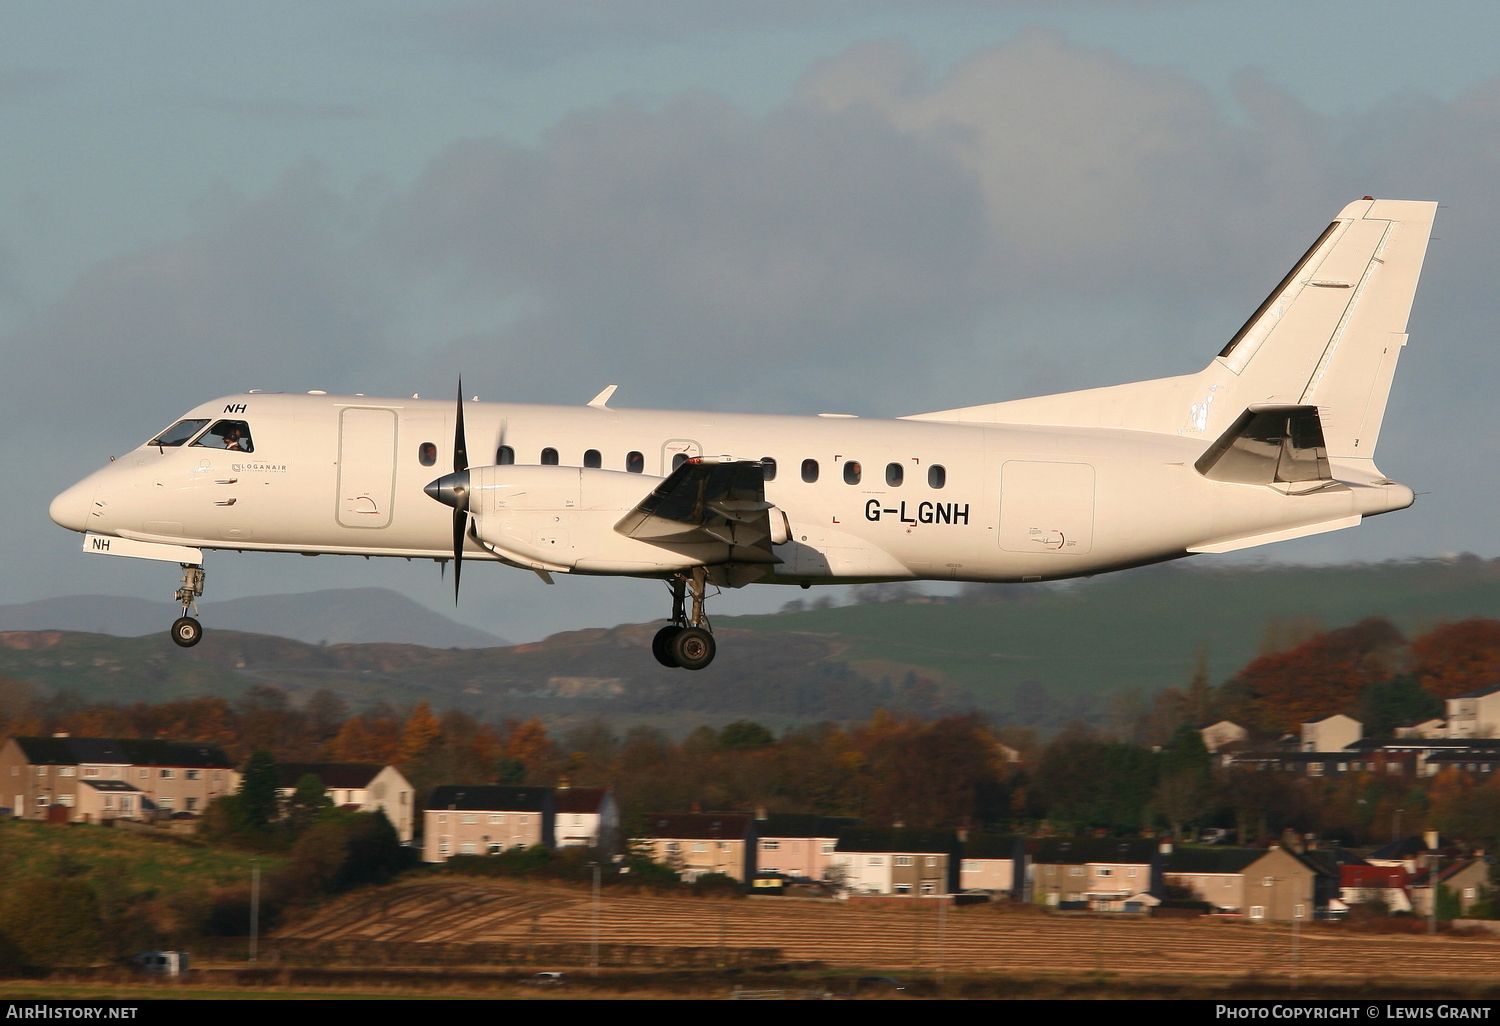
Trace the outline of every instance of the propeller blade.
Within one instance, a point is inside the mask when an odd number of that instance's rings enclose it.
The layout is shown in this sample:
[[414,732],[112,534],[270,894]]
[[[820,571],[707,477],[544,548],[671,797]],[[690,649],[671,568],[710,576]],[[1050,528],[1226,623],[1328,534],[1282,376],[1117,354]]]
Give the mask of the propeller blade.
[[462,380],[460,374],[456,399],[455,435],[454,446],[454,468],[455,476],[462,474],[464,479],[461,486],[454,489],[456,499],[462,500],[453,502],[453,517],[454,587],[455,605],[458,605],[463,549],[469,518],[468,496],[468,461],[465,422],[464,416]]
[[455,425],[454,458],[454,472],[461,472],[469,469],[467,451],[461,376],[458,387],[456,420]]
[[458,605],[462,558],[462,553],[468,518],[467,505],[460,507],[456,506],[453,515],[453,536],[455,573],[454,578],[454,587],[455,605]]

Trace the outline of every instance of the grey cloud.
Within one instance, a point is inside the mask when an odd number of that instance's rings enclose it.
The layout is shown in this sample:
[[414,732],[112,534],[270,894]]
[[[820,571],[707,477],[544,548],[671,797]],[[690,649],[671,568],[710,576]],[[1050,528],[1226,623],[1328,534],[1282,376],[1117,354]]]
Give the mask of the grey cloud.
[[0,104],[26,100],[64,85],[75,76],[70,72],[53,69],[21,68],[0,68]]
[[542,65],[596,48],[635,48],[675,43],[705,34],[732,31],[796,29],[854,21],[902,11],[918,11],[927,16],[947,10],[956,12],[1015,11],[1036,13],[1090,8],[1149,9],[1202,3],[1198,0],[643,0],[466,0],[429,14],[418,22],[420,33],[435,49],[467,58],[499,62],[520,68]]
[[207,111],[224,114],[249,121],[260,121],[284,124],[321,121],[350,121],[368,118],[371,112],[366,106],[344,103],[320,104],[279,98],[245,99],[214,98],[193,100],[191,105]]
[[[1500,205],[1491,193],[1500,157],[1500,83],[1486,83],[1449,104],[1400,97],[1356,120],[1322,119],[1252,72],[1235,84],[1243,116],[1230,117],[1193,81],[1038,31],[975,54],[935,80],[899,45],[864,46],[811,70],[791,103],[760,117],[711,96],[683,96],[658,107],[623,101],[563,120],[535,148],[476,138],[440,152],[413,187],[373,216],[357,212],[304,167],[263,197],[226,203],[191,237],[103,263],[8,344],[28,358],[0,384],[9,424],[40,423],[53,408],[105,409],[143,434],[201,398],[246,387],[448,392],[455,371],[487,398],[580,402],[610,380],[623,384],[617,404],[894,414],[1192,370],[1206,362],[1342,203],[1365,193],[1446,200],[1382,447],[1382,469],[1436,495],[1390,532],[1350,532],[1392,551],[1482,548],[1498,486],[1465,461],[1499,445],[1485,415],[1486,390],[1500,368],[1490,329]],[[100,458],[94,424],[55,430],[73,465]]]

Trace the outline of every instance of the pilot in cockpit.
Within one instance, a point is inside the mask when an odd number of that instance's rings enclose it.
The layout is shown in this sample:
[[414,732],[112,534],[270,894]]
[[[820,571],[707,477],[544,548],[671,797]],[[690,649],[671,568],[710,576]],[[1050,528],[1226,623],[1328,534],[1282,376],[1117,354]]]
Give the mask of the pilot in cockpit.
[[199,446],[223,449],[236,452],[251,453],[254,449],[247,422],[241,421],[223,420],[216,423],[193,444]]

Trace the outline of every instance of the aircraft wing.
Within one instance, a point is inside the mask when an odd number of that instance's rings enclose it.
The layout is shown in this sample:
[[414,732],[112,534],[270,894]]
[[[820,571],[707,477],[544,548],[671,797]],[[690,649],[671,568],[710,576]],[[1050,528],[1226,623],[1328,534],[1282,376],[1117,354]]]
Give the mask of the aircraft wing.
[[729,546],[726,562],[772,564],[782,562],[772,551],[771,506],[766,500],[761,464],[754,462],[713,462],[695,458],[682,464],[617,523],[614,531],[629,537],[668,548],[717,542]]

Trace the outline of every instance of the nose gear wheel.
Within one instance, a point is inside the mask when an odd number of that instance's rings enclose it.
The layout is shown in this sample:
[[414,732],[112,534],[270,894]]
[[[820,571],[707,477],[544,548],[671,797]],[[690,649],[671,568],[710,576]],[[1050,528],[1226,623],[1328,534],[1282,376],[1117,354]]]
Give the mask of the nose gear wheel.
[[182,615],[173,622],[169,632],[172,641],[180,647],[188,648],[197,645],[202,638],[203,629],[199,621],[188,614],[190,609],[197,614],[195,599],[203,594],[205,579],[204,567],[191,564],[181,564],[183,573],[179,587],[176,592],[176,600],[182,605]]

